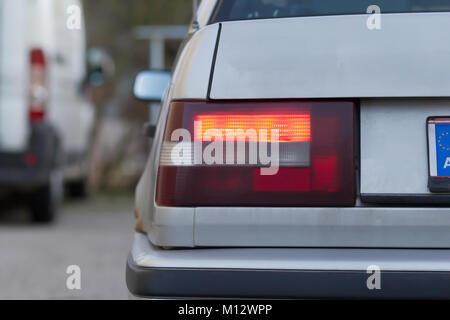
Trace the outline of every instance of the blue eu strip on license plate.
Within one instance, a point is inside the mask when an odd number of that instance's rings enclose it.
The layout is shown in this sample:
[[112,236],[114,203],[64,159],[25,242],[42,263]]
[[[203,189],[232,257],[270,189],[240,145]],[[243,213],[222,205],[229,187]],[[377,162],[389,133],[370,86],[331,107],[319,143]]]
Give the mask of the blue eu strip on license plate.
[[428,137],[429,167],[429,189],[433,192],[450,192],[450,117],[446,118],[442,117],[432,117],[427,120]]

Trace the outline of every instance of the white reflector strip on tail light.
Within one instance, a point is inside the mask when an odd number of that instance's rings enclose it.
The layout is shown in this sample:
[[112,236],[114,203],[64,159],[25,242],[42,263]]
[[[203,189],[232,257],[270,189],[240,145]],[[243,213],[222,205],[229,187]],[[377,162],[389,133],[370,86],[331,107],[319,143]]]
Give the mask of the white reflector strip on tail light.
[[[171,105],[161,152],[156,199],[158,205],[169,206],[327,206],[331,205],[352,206],[355,200],[353,152],[354,137],[353,120],[354,102],[301,102],[283,101],[279,102],[235,102],[217,103],[195,102],[175,102]],[[276,170],[263,170],[277,166]]]
[[[164,142],[162,146],[160,158],[160,165],[165,166],[182,166],[207,165],[202,158],[202,163],[195,164],[194,151],[194,143],[186,142],[173,142]],[[279,143],[279,167],[304,167],[310,165],[310,145],[309,141],[304,143]],[[248,153],[250,149],[252,151],[251,143],[246,143],[245,146],[246,154],[243,162],[239,162],[237,158],[237,151],[235,146],[234,149],[234,157],[227,161],[227,152],[226,145],[224,142],[223,149],[223,160],[221,165],[226,166],[247,166],[256,165],[263,166],[258,157],[256,157],[256,163],[251,163]],[[206,144],[206,143],[202,145],[201,153],[203,154]],[[254,149],[257,154],[259,150],[257,144]],[[272,148],[268,143],[268,151]]]
[[194,147],[193,143],[189,142],[170,142],[168,141],[163,143],[160,156],[160,165],[169,166],[190,166],[194,165]]

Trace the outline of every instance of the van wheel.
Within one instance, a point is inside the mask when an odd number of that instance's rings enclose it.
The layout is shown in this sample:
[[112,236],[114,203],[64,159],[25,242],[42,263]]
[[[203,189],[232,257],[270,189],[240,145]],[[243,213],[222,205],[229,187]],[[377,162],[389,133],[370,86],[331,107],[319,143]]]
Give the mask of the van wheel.
[[62,201],[63,195],[63,190],[62,175],[59,170],[56,170],[50,174],[50,178],[48,184],[39,188],[31,195],[30,208],[31,213],[33,221],[39,223],[49,223],[55,220],[60,205]]
[[79,199],[83,199],[88,197],[87,184],[86,179],[81,179],[81,180],[69,182],[67,186],[68,195],[73,198]]

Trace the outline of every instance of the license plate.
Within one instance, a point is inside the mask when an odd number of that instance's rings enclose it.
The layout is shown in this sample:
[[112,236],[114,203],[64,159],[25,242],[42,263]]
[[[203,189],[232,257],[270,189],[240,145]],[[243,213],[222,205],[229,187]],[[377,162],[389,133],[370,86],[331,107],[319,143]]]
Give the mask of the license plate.
[[450,117],[430,117],[427,121],[429,164],[429,181],[428,186],[431,192],[450,192]]

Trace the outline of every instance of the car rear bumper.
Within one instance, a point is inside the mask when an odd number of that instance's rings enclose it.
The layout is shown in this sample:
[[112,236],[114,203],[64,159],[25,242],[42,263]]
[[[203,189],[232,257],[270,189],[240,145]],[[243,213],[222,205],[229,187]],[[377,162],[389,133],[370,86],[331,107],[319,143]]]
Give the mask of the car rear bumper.
[[[40,186],[47,182],[49,178],[50,171],[42,169],[31,169],[24,166],[22,169],[14,168],[15,169],[0,168],[0,188],[6,189],[10,188],[17,189],[22,189]],[[2,163],[2,157],[0,154],[0,167]],[[22,158],[19,155],[18,158]]]
[[[131,294],[138,297],[155,298],[334,298],[401,299],[405,298],[420,299],[450,299],[450,250],[400,249],[287,249],[252,249],[248,248],[232,249],[205,249],[163,250],[152,246],[145,235],[137,234],[128,260],[126,273],[127,285]],[[368,278],[374,274],[367,271],[370,266],[378,266],[380,270],[380,281],[381,289],[369,289],[367,285]]]
[[43,124],[44,125],[33,125],[29,145],[26,151],[13,153],[0,152],[0,188],[7,189],[26,188],[40,186],[47,183],[50,175],[51,169],[55,167],[60,159],[58,159],[58,139],[56,133],[51,126]]

